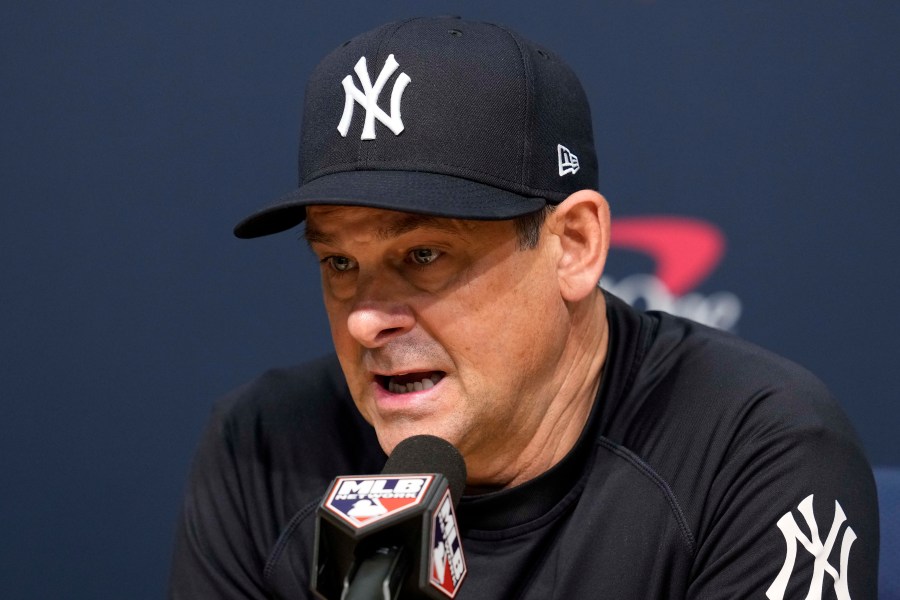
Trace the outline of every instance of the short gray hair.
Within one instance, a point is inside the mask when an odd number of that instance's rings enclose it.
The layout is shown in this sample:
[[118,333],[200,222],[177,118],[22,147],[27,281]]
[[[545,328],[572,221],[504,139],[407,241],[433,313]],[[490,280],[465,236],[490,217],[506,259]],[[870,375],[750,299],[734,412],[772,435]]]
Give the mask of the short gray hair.
[[522,250],[535,249],[538,244],[542,227],[548,216],[554,212],[556,205],[548,204],[544,207],[534,212],[523,215],[514,219],[514,224],[518,240],[518,248]]

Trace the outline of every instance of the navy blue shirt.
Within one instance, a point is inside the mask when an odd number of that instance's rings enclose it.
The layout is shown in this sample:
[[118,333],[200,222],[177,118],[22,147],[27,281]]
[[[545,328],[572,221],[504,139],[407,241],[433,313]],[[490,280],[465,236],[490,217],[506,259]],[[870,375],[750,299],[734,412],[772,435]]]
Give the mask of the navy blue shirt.
[[[662,313],[640,313],[607,293],[610,346],[597,399],[578,443],[558,465],[534,480],[508,490],[461,498],[457,518],[469,571],[458,599],[687,598],[798,598],[873,599],[877,597],[878,515],[874,479],[856,436],[839,407],[820,381],[797,365],[726,333]],[[292,368],[269,372],[218,402],[194,462],[179,526],[170,581],[171,599],[308,598],[316,508],[334,476],[379,472],[386,459],[371,428],[355,409],[335,356]]]

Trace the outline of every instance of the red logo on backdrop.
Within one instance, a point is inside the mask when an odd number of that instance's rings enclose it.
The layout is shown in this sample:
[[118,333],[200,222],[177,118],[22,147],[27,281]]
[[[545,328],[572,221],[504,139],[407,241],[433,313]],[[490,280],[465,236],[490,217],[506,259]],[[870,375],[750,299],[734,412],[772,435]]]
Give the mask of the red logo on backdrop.
[[740,317],[741,301],[730,291],[704,295],[694,291],[715,269],[723,257],[726,244],[724,235],[716,226],[705,221],[675,216],[648,216],[613,219],[610,247],[640,252],[652,258],[656,266],[653,274],[636,273],[617,280],[605,274],[600,284],[606,289],[633,305],[641,305],[648,310],[661,310],[689,318],[722,329],[732,329]]
[[717,266],[724,252],[725,244],[724,236],[716,227],[703,221],[683,218],[662,216],[658,217],[623,218],[612,221],[611,246],[644,252],[655,259],[657,266],[656,275],[672,294],[681,295],[693,289],[706,278]]

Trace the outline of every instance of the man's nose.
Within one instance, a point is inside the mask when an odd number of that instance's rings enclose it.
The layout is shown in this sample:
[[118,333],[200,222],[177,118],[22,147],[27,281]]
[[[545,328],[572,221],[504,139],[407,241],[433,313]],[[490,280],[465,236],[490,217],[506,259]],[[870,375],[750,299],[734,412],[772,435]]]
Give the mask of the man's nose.
[[406,333],[412,329],[415,323],[415,317],[408,304],[393,298],[388,298],[385,294],[386,290],[373,282],[368,282],[364,289],[360,289],[355,304],[348,317],[348,329],[350,334],[362,345],[369,348],[375,348],[383,345],[392,339]]

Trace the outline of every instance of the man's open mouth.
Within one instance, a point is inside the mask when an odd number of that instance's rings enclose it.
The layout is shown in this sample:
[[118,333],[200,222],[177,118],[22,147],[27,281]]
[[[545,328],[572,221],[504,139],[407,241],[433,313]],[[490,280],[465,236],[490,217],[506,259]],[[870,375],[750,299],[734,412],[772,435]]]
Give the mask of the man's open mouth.
[[422,372],[402,374],[387,376],[377,376],[376,379],[381,387],[395,394],[401,394],[426,390],[433,387],[444,377],[445,373],[440,371],[433,371],[429,372]]

